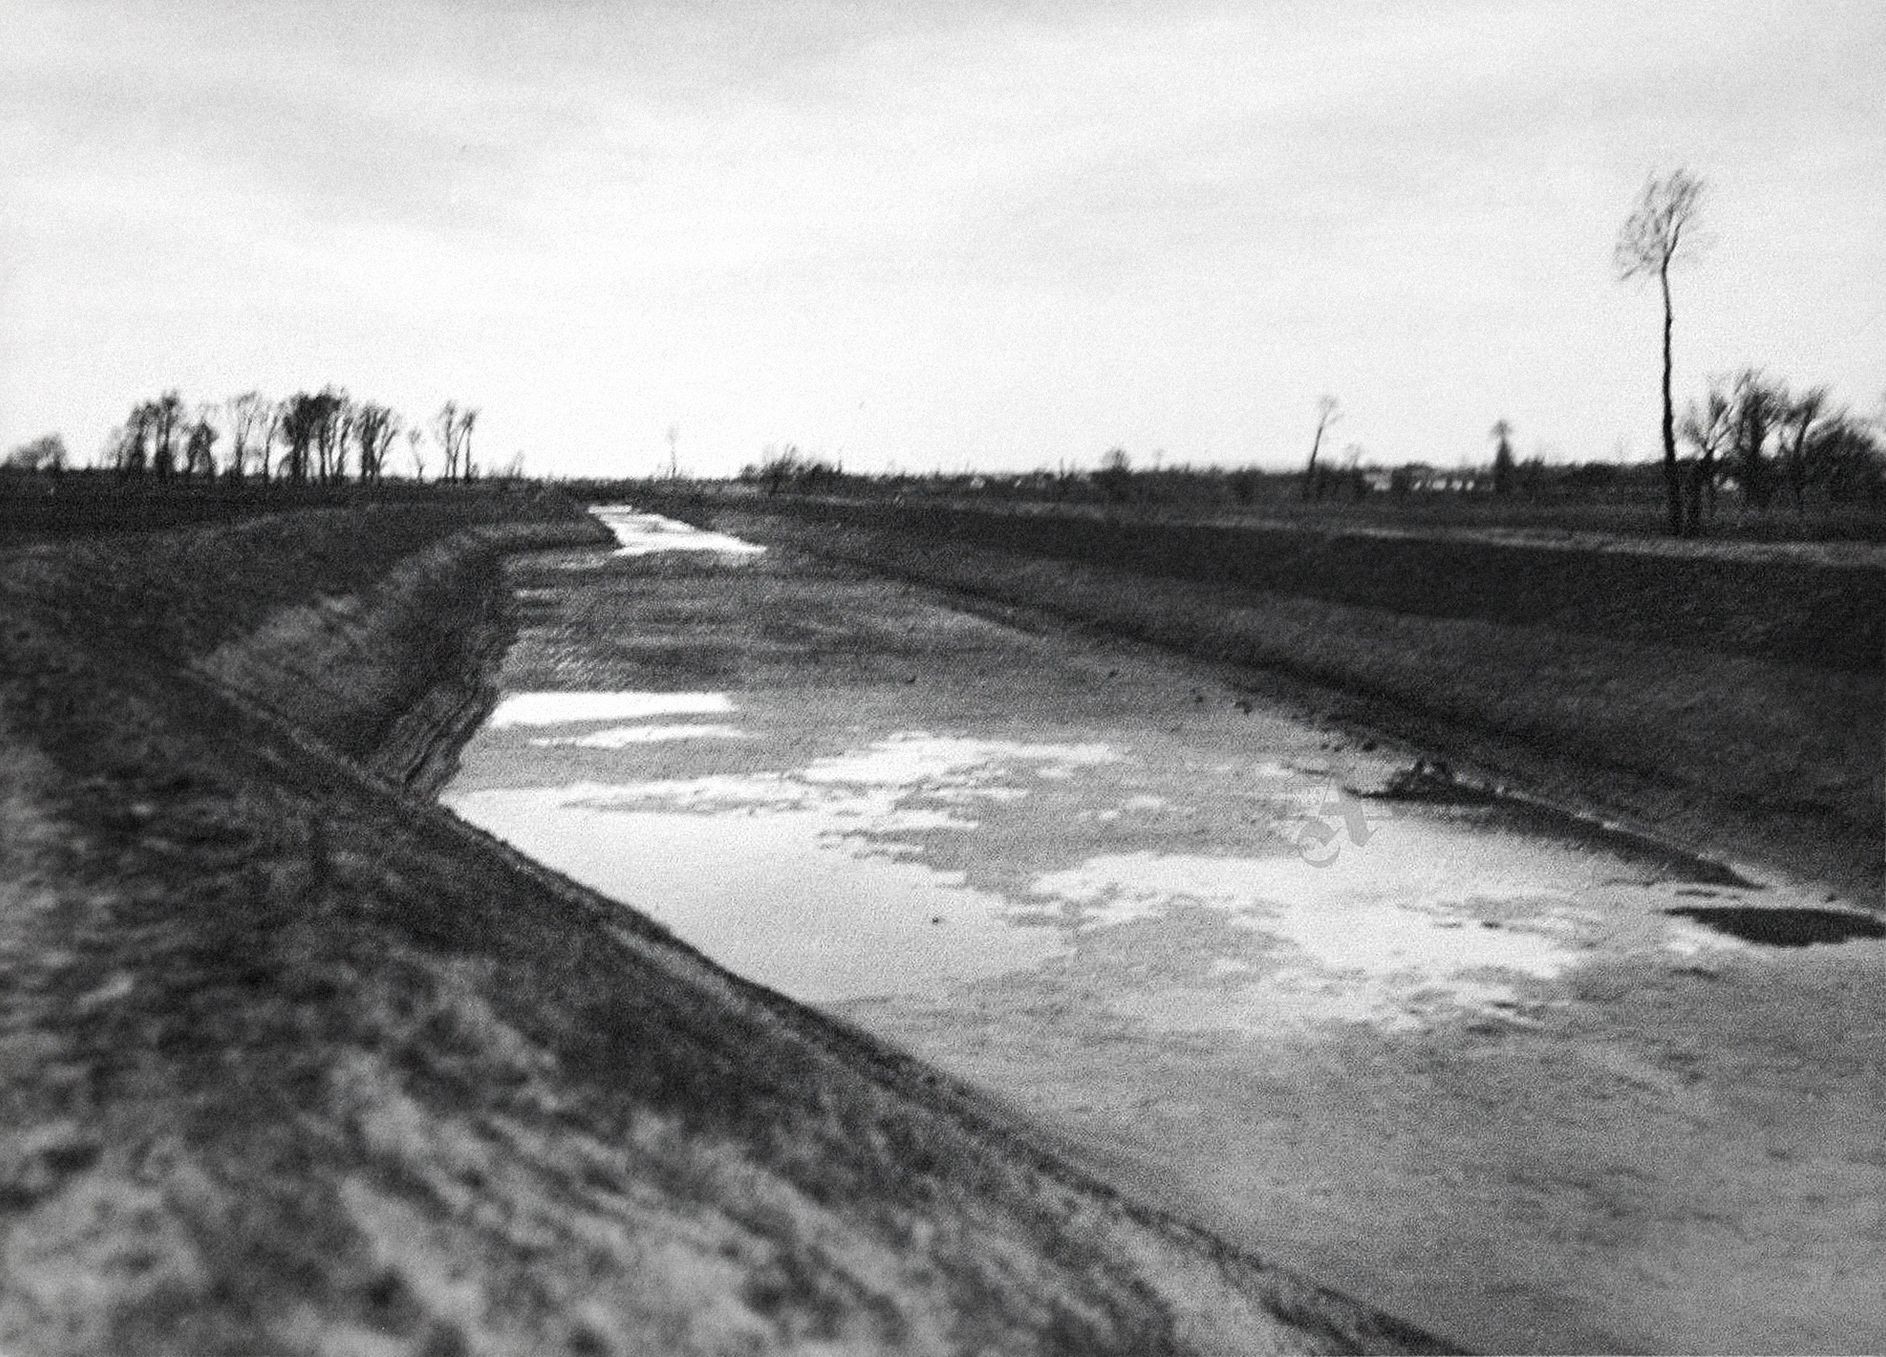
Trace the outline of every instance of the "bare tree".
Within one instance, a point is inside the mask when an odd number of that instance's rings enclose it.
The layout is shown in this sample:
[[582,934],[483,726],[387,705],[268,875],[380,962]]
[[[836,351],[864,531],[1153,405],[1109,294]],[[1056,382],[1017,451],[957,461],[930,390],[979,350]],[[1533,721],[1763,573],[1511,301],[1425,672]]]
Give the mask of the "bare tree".
[[459,412],[456,402],[448,400],[443,404],[433,420],[433,433],[442,454],[442,478],[448,482],[455,480],[458,474],[460,449],[459,426]]
[[462,478],[467,481],[475,480],[477,475],[471,449],[471,435],[480,411],[474,408],[466,408],[461,411],[459,418],[459,436],[462,461]]
[[447,400],[433,418],[431,431],[444,459],[443,479],[471,481],[477,477],[471,453],[471,436],[479,414],[476,408],[459,406],[456,402]]
[[[250,449],[258,444],[265,444],[269,436],[268,426],[273,422],[273,406],[257,391],[251,390],[230,398],[225,403],[231,442],[228,471],[233,478],[239,479],[248,473]],[[261,475],[266,478],[268,471],[266,449],[258,449],[262,454]]]
[[1492,488],[1495,495],[1504,495],[1511,492],[1514,472],[1514,457],[1510,440],[1514,429],[1510,422],[1503,418],[1496,421],[1488,435],[1497,442],[1492,473]]
[[176,471],[176,438],[183,411],[180,392],[172,390],[164,393],[148,407],[152,442],[151,463],[156,476],[161,480],[169,480]]
[[265,481],[275,472],[272,461],[275,445],[286,440],[284,422],[289,406],[289,401],[270,402],[267,411],[267,418],[262,427],[258,473]]
[[1732,443],[1737,478],[1746,503],[1759,510],[1766,510],[1773,498],[1772,468],[1766,449],[1771,437],[1777,433],[1786,408],[1786,388],[1756,369],[1750,367],[1737,375],[1733,394]]
[[1319,491],[1317,479],[1317,460],[1323,438],[1327,430],[1342,418],[1342,413],[1339,400],[1333,395],[1326,394],[1319,398],[1317,405],[1318,421],[1306,470],[1304,488],[1304,499],[1315,498]]
[[352,403],[344,389],[328,385],[314,397],[313,424],[313,443],[316,459],[318,478],[324,483],[345,477],[346,448],[353,410]]
[[1805,494],[1810,470],[1806,453],[1814,426],[1828,410],[1830,395],[1826,387],[1814,387],[1785,400],[1781,418],[1791,437],[1779,450],[1782,469],[1797,514],[1804,512]]
[[425,472],[424,447],[424,431],[416,425],[406,429],[405,433],[415,481],[423,481]]
[[1699,532],[1706,519],[1713,519],[1716,509],[1718,454],[1729,446],[1733,430],[1733,397],[1722,378],[1711,378],[1703,403],[1692,401],[1687,408],[1680,427],[1682,438],[1698,451],[1696,472],[1689,484],[1686,531]]
[[292,481],[300,482],[309,479],[311,456],[317,442],[320,427],[326,417],[323,396],[298,391],[283,403],[279,420],[279,428],[285,447],[282,466],[283,474]]
[[359,480],[363,482],[376,482],[381,479],[386,455],[400,427],[400,417],[388,407],[370,401],[360,403],[354,410],[351,428],[356,445]]
[[214,478],[215,466],[213,449],[220,432],[209,422],[207,406],[199,411],[187,434],[185,449],[184,475],[187,479],[200,473],[207,479]]
[[1671,266],[1696,248],[1692,228],[1705,193],[1705,181],[1678,167],[1662,178],[1652,175],[1645,185],[1637,203],[1621,229],[1614,249],[1614,264],[1620,282],[1655,275],[1660,285],[1664,314],[1662,350],[1662,432],[1664,474],[1670,531],[1679,536],[1685,527],[1676,453],[1675,419],[1672,395],[1672,348],[1673,314],[1669,276]]
[[148,442],[156,415],[155,402],[143,402],[133,407],[119,435],[112,454],[115,467],[121,477],[141,476],[148,468]]

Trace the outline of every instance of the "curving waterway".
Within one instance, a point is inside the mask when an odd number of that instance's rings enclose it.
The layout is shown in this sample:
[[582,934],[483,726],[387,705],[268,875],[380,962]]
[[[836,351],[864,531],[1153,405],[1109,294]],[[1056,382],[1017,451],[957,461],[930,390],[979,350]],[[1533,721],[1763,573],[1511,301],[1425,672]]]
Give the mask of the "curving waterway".
[[1070,1153],[1138,1195],[1468,1344],[1499,1350],[1875,1348],[1886,1345],[1886,984],[1886,941],[1800,885],[1770,881],[1408,771],[1424,752],[1342,735],[1174,658],[980,617],[915,589],[614,505],[598,509],[618,548],[530,557],[512,568],[523,625],[501,680],[504,694],[442,799],[456,812],[559,870],[649,915],[736,972],[848,1018],[995,1092]]

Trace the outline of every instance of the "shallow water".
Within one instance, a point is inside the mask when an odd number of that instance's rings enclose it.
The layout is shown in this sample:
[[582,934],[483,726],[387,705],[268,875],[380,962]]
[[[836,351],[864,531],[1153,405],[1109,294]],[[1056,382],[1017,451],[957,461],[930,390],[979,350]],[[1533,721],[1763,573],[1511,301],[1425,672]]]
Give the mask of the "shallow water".
[[570,692],[517,692],[504,695],[486,723],[490,727],[566,725],[601,721],[634,720],[653,716],[723,714],[734,710],[731,698],[725,693],[700,692],[688,693],[633,691],[578,691]]
[[636,788],[484,790],[454,802],[458,813],[594,889],[633,905],[736,973],[810,1002],[927,990],[1030,966],[1066,948],[1055,929],[1015,924],[1004,898],[967,887],[961,875],[875,851],[852,836],[864,825],[883,829],[891,820],[860,815],[856,804],[793,804],[789,798],[743,810],[688,812],[634,810]]
[[[1744,943],[1671,910],[1670,882],[1594,843],[1461,818],[1448,809],[1350,795],[1329,759],[1265,755],[1200,764],[1183,749],[1121,741],[1084,722],[1041,729],[1039,739],[971,729],[876,728],[847,722],[843,705],[808,716],[753,692],[625,690],[507,692],[470,755],[485,749],[522,785],[447,791],[457,813],[596,888],[635,905],[733,969],[805,1000],[831,1001],[949,987],[1085,957],[1113,966],[1154,928],[1163,944],[1135,957],[1136,977],[1115,1007],[1159,1028],[1257,1029],[1361,1021],[1390,1029],[1549,1001],[1549,987],[1597,950],[1690,955]],[[596,509],[629,554],[727,549],[730,539],[621,505]],[[1253,825],[1189,847],[1231,800]],[[1091,825],[1114,850],[1084,853],[1067,830]],[[579,761],[535,770],[534,757]]]
[[[1162,828],[1220,790],[1195,770],[1149,767],[1146,755],[1094,738],[1028,740],[898,729],[814,756],[782,752],[777,716],[727,693],[512,694],[489,727],[532,730],[510,767],[535,747],[582,752],[585,776],[559,785],[451,791],[446,799],[460,815],[605,893],[633,904],[734,970],[808,1001],[946,989],[1083,955],[1103,959],[1151,926],[1191,944],[1144,951],[1132,987],[1114,1007],[1161,1029],[1251,1030],[1339,1021],[1403,1028],[1465,1012],[1514,1011],[1599,948],[1661,951],[1680,956],[1741,943],[1668,913],[1669,883],[1646,882],[1627,860],[1585,846],[1356,800],[1323,775],[1219,765],[1231,779],[1294,777],[1306,785],[1264,794],[1274,813],[1254,852],[1170,850]],[[641,777],[649,745],[739,741],[748,751],[739,770]],[[1160,846],[1084,855],[1057,845],[1056,827],[1084,819]],[[665,723],[666,716],[707,710],[730,718],[710,725]],[[1200,927],[1200,910],[1230,927]]]
[[615,536],[620,546],[613,554],[618,557],[635,557],[675,551],[711,552],[734,556],[757,555],[765,551],[763,546],[722,534],[708,532],[677,520],[638,511],[627,505],[595,506],[591,511]]
[[[661,780],[574,783],[551,788],[493,789],[447,794],[455,812],[584,883],[637,907],[738,973],[806,1000],[823,1001],[927,989],[1030,967],[1069,947],[1059,929],[1025,918],[1015,901],[968,885],[964,874],[920,862],[923,835],[975,830],[978,807],[1011,805],[1028,791],[1018,778],[1060,775],[1120,757],[1104,745],[984,740],[905,731],[794,768]],[[642,741],[620,738],[625,731],[661,732],[653,725],[613,729],[589,749],[625,749]],[[651,699],[654,694],[608,694],[617,699]],[[663,709],[653,700],[641,704],[651,715]],[[581,734],[553,738],[580,744]]]
[[541,860],[643,911],[739,974],[820,1005],[996,1095],[1101,1156],[1091,1166],[1127,1191],[1488,1351],[1877,1347],[1881,1268],[1864,1240],[1886,1190],[1877,1168],[1882,940],[1808,894],[1519,805],[1379,798],[1419,752],[1375,753],[1154,656],[972,620],[918,593],[786,556],[705,552],[651,561],[655,543],[692,534],[620,517],[640,555],[561,556],[516,569],[536,595],[502,678],[508,697],[466,750],[447,804]]
[[531,744],[542,747],[564,746],[601,749],[618,749],[633,745],[685,740],[734,739],[746,738],[746,733],[730,725],[706,724],[669,724],[656,726],[619,726],[583,734],[533,738]]

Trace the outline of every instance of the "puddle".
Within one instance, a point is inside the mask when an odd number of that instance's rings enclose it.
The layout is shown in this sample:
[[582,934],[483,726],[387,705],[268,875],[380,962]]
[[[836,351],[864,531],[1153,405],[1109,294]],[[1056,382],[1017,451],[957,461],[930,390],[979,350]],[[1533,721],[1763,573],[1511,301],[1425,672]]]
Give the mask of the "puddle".
[[710,532],[670,518],[638,511],[628,505],[598,505],[589,509],[615,536],[619,545],[614,555],[620,557],[636,557],[675,551],[708,552],[736,556],[761,554],[765,547],[727,535]]
[[917,845],[889,842],[901,835],[977,829],[980,822],[963,812],[979,806],[1010,806],[1029,797],[1029,790],[1014,779],[1024,767],[1035,775],[1071,776],[1074,770],[1124,757],[1105,744],[1051,744],[968,738],[902,731],[857,749],[818,759],[798,769],[637,782],[576,784],[564,789],[567,802],[595,808],[638,808],[726,816],[790,810],[814,812],[827,818],[829,831],[844,833],[861,847],[883,852],[916,852]]
[[455,812],[581,882],[644,912],[734,972],[811,1003],[917,992],[1033,966],[1067,949],[1060,930],[1011,919],[1007,900],[966,886],[961,874],[937,871],[899,856],[874,853],[850,836],[858,821],[844,806],[778,804],[741,815],[644,810],[569,788],[473,792],[452,802]]
[[875,838],[943,830],[965,831],[977,828],[979,823],[946,809],[909,804],[912,799],[887,788],[821,786],[787,773],[713,775],[629,784],[573,784],[563,789],[567,804],[602,810],[652,808],[662,811],[722,817],[738,822],[741,816],[802,810],[826,817],[830,832],[845,834],[867,847],[887,848]]
[[572,692],[522,692],[505,695],[485,724],[494,728],[572,724],[590,722],[636,720],[655,716],[726,714],[736,709],[726,693],[619,691],[612,692],[576,691]]
[[[1075,906],[1082,927],[1101,927],[1159,916],[1178,901],[1226,911],[1242,925],[1288,941],[1326,967],[1384,973],[1403,967],[1455,969],[1490,965],[1552,976],[1564,967],[1570,956],[1562,941],[1540,936],[1536,929],[1563,936],[1573,921],[1537,911],[1571,899],[1563,877],[1547,873],[1452,877],[1369,865],[1346,872],[1313,869],[1292,858],[1226,857],[1142,853],[1092,858],[1075,869],[1039,876],[1031,890]],[[1530,907],[1526,931],[1464,911],[1476,902],[1510,905],[1523,900]]]
[[[1157,926],[1185,929],[1216,954],[1209,969],[1193,977],[1180,970],[1115,1002],[1115,1009],[1160,1028],[1269,1030],[1277,1026],[1361,1021],[1396,1030],[1468,1011],[1511,1013],[1530,983],[1552,981],[1586,958],[1599,924],[1578,905],[1602,865],[1579,854],[1519,843],[1483,830],[1407,818],[1373,828],[1364,848],[1355,846],[1320,865],[1292,854],[1258,857],[1143,852],[1095,856],[1070,869],[1038,875],[1029,888],[1033,897],[1057,902],[1075,934],[1105,948],[1107,932]],[[1232,932],[1195,922],[1202,910],[1221,917]]]
[[[924,835],[974,830],[973,807],[1012,805],[1029,796],[1028,777],[1061,774],[1124,758],[1107,744],[1030,743],[905,731],[792,769],[619,783],[579,782],[548,789],[494,789],[444,798],[457,814],[601,892],[643,910],[729,969],[803,1000],[826,1001],[924,991],[1031,967],[1071,947],[1064,920],[1019,906],[1000,893],[969,888],[961,871],[940,871],[921,862]],[[523,694],[505,724],[550,724],[626,714],[651,716],[729,707],[724,694]],[[632,725],[531,741],[612,749],[664,739],[740,736],[730,725]]]
[[801,776],[807,781],[865,785],[942,789],[983,781],[992,766],[1011,763],[1034,763],[1036,776],[1070,776],[1077,768],[1116,761],[1122,756],[1106,744],[1046,744],[932,735],[923,731],[898,732],[865,748],[814,762]]
[[749,739],[748,733],[734,726],[713,724],[666,724],[646,726],[614,727],[578,736],[535,737],[529,742],[535,746],[553,747],[564,746],[611,750],[637,745],[674,741],[712,739]]
[[1814,908],[1771,908],[1743,906],[1684,906],[1667,909],[1663,913],[1686,918],[1715,931],[1758,945],[1793,948],[1822,944],[1837,944],[1857,940],[1886,938],[1886,924],[1872,917],[1845,911]]

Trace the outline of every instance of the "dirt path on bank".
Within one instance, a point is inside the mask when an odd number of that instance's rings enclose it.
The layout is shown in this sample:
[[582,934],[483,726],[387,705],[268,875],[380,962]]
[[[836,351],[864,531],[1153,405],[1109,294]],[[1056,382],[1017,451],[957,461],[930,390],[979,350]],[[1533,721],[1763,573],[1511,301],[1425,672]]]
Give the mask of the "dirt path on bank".
[[469,747],[446,804],[558,868],[649,913],[735,970],[836,1013],[993,1092],[1133,1194],[1418,1322],[1491,1350],[1878,1350],[1886,1338],[1886,1166],[1878,1129],[1886,1103],[1886,946],[1875,937],[1800,947],[1758,946],[1675,910],[1778,910],[1807,927],[1817,900],[1500,806],[1372,799],[1423,752],[1344,737],[1168,655],[963,611],[945,597],[785,551],[561,555],[512,567],[523,623],[496,718]]

